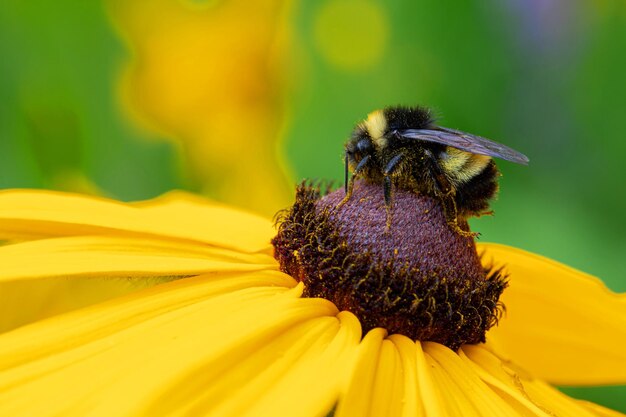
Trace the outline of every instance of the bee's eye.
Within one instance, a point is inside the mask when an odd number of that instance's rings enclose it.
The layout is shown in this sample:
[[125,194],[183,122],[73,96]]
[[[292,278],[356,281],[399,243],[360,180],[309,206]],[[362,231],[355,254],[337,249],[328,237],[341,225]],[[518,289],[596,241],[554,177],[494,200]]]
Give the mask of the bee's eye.
[[371,152],[372,148],[371,140],[367,139],[361,139],[357,144],[357,149],[359,152],[367,154]]

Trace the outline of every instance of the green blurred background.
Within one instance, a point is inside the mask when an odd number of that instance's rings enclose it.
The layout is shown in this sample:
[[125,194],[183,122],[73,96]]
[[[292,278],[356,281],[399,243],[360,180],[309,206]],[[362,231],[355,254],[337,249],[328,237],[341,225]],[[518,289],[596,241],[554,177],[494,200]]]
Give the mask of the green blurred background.
[[[622,216],[626,208],[626,126],[626,4],[621,0],[584,1],[552,0],[379,1],[344,0],[291,3],[272,1],[115,0],[100,2],[2,0],[0,10],[0,187],[48,188],[99,194],[125,200],[147,199],[174,188],[190,190],[268,215],[289,203],[293,185],[302,178],[342,179],[342,145],[353,125],[373,109],[395,104],[422,104],[434,108],[442,125],[493,138],[527,154],[532,162],[526,167],[502,162],[501,196],[493,205],[497,215],[472,221],[473,229],[482,233],[482,240],[505,243],[551,257],[602,278],[612,290],[626,291],[623,262],[626,251],[626,227]],[[626,387],[564,389],[570,393],[626,412]]]

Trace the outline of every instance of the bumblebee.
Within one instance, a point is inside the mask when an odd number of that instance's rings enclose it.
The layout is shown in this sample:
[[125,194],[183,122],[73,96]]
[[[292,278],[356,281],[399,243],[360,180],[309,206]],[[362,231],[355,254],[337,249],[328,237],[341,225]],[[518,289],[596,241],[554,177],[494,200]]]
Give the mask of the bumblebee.
[[497,179],[500,175],[492,156],[527,166],[529,160],[526,156],[508,147],[482,137],[436,125],[430,110],[420,107],[389,107],[369,114],[367,118],[356,126],[345,146],[345,197],[341,204],[345,203],[351,196],[355,179],[361,177],[371,182],[383,185],[385,204],[387,208],[387,226],[391,224],[392,192],[394,187],[433,197],[441,202],[446,219],[451,228],[463,236],[475,235],[461,228],[460,224],[469,217],[489,214],[489,200],[494,197],[498,189]]

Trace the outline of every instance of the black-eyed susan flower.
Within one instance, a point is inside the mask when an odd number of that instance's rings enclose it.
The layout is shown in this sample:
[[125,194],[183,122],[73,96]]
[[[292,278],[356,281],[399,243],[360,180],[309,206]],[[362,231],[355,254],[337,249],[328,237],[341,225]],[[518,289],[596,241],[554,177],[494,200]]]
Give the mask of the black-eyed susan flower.
[[[301,188],[295,205],[282,215],[278,235],[269,220],[177,192],[147,203],[131,204],[53,192],[7,191],[0,194],[0,282],[33,283],[52,279],[70,281],[107,277],[116,282],[166,277],[168,282],[25,325],[0,335],[0,415],[17,416],[199,416],[346,416],[616,416],[620,413],[565,396],[547,383],[576,384],[623,383],[626,379],[626,298],[608,291],[599,280],[544,258],[502,245],[478,244],[479,259],[470,240],[445,234],[437,206],[411,195],[397,194],[396,207],[413,203],[412,218],[394,214],[395,228],[384,234],[384,206],[376,204],[364,185],[340,211],[334,209],[334,194],[321,198],[313,189]],[[19,296],[28,307],[27,292]]]

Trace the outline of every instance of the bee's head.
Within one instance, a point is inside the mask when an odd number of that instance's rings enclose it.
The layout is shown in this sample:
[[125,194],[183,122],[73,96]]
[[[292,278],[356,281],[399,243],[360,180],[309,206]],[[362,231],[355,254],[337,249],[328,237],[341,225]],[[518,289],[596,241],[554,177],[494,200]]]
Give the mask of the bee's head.
[[430,127],[434,120],[429,110],[421,107],[408,107],[396,106],[374,111],[369,114],[367,118],[362,123],[358,125],[353,136],[366,136],[369,140],[369,144],[379,150],[388,149],[389,146],[398,146],[398,141],[393,139],[398,131],[406,129],[421,129]]
[[345,147],[346,157],[349,164],[352,165],[358,164],[365,156],[373,156],[374,152],[374,146],[370,134],[364,126],[360,125],[355,128]]

